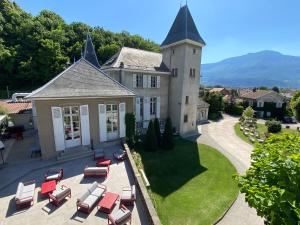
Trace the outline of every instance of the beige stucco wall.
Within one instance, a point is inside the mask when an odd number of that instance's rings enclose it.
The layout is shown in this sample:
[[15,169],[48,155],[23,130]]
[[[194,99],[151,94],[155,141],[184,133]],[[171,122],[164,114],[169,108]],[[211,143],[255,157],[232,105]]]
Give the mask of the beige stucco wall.
[[105,98],[83,99],[72,99],[50,100],[35,100],[36,110],[37,114],[38,130],[39,137],[42,153],[43,158],[47,158],[56,156],[57,154],[55,147],[53,128],[51,107],[54,106],[62,107],[65,106],[73,106],[88,105],[89,107],[90,136],[95,145],[99,143],[99,119],[98,104],[103,104],[114,103],[118,104],[122,102],[126,102],[126,112],[128,113],[133,112],[133,97],[124,97],[122,98]]
[[[162,50],[163,56],[163,60],[170,70],[174,68],[178,69],[178,77],[170,77],[169,94],[169,114],[173,122],[173,125],[180,134],[185,135],[191,133],[196,132],[197,128],[196,124],[197,116],[198,93],[200,78],[200,70],[202,49],[198,46],[186,43],[176,45]],[[190,78],[190,67],[196,70],[195,78]],[[184,115],[188,115],[188,122],[184,123]],[[185,104],[186,96],[189,96],[189,103]],[[193,54],[193,49],[196,49],[196,54]]]
[[[118,71],[106,70],[106,71],[111,77],[115,79],[119,77],[118,81],[122,83],[123,85],[132,90],[136,93],[136,97],[160,97],[160,118],[162,119],[166,119],[168,115],[168,99],[169,85],[169,81],[170,75],[168,74],[151,73],[147,72],[148,73],[143,73],[138,71],[132,72],[134,71],[125,71],[127,70]],[[133,88],[133,74],[139,75],[160,76],[160,88]]]

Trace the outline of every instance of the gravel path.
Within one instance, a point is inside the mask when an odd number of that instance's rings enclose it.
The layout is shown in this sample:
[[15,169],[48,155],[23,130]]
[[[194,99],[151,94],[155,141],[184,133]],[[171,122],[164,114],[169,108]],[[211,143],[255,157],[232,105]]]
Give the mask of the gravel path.
[[[228,158],[233,164],[237,170],[240,174],[244,174],[246,170],[250,165],[250,157],[253,147],[236,136],[234,129],[234,125],[239,119],[225,115],[223,120],[199,126],[199,131],[202,135],[197,139],[197,142],[212,146],[218,150]],[[249,207],[246,202],[243,194],[239,194],[239,195],[236,201],[226,214],[222,220],[217,225],[263,225],[263,219],[256,215],[256,210]]]

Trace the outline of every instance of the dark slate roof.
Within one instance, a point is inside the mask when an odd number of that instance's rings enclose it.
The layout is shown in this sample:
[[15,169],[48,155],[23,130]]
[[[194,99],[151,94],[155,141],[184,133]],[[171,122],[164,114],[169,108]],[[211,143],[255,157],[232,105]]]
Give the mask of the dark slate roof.
[[102,71],[83,58],[82,58],[76,62],[60,74],[46,84],[40,88],[34,91],[29,95],[25,98],[32,98],[30,99],[41,98],[69,98],[86,97],[84,98],[93,97],[108,97],[135,96],[134,92],[124,86],[108,76]]
[[201,37],[198,31],[187,5],[186,5],[182,7],[181,7],[170,30],[165,39],[161,45],[162,46],[164,46],[169,45],[182,40],[189,39],[191,40],[199,43],[205,45],[204,41]]
[[125,69],[142,70],[146,71],[161,72],[169,72],[169,70],[162,60],[162,54],[143,50],[125,47],[122,47],[122,49],[108,60],[102,67],[102,69],[117,68],[123,67]]
[[98,68],[100,68],[100,65],[97,58],[94,47],[92,41],[91,37],[88,33],[86,40],[86,42],[84,52],[83,58],[90,62],[91,63]]

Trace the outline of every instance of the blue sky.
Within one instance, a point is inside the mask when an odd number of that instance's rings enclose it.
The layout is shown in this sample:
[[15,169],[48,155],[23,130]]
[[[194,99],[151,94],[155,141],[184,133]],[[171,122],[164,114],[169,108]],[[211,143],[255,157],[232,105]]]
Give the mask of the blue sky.
[[[188,5],[200,33],[207,44],[203,51],[203,63],[216,62],[226,58],[264,50],[273,50],[282,52],[283,54],[300,55],[300,0],[225,0],[189,0]],[[15,0],[24,10],[35,15],[39,13],[42,9],[48,9],[53,11],[63,17],[66,22],[80,21],[88,24],[92,26],[99,26],[112,31],[119,32],[125,30],[133,34],[137,34],[150,39],[160,44],[165,37],[180,7],[180,3],[185,4],[185,1],[175,0],[128,0],[124,1],[110,0],[106,1],[100,0],[86,0],[82,1],[76,0]]]

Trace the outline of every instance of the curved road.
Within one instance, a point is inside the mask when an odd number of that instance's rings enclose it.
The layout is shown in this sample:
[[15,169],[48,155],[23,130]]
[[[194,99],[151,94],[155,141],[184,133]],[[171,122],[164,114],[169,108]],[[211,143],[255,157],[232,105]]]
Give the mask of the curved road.
[[[237,170],[240,174],[244,174],[246,170],[250,165],[250,157],[253,147],[249,144],[240,139],[235,133],[234,129],[234,125],[239,119],[226,115],[224,115],[224,119],[217,122],[210,122],[209,124],[201,125],[198,128],[201,135],[197,140],[197,142],[212,146],[217,149],[229,159],[233,164]],[[224,217],[217,225],[263,225],[263,219],[256,214],[256,210],[249,207],[246,202],[243,194],[239,194],[239,195],[236,201],[229,210]]]

